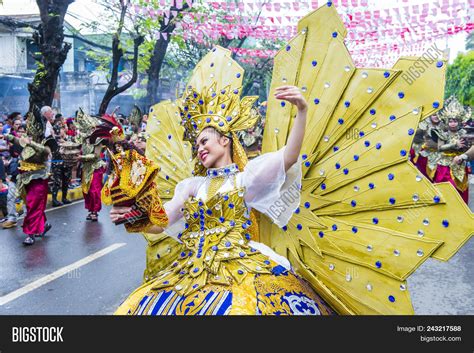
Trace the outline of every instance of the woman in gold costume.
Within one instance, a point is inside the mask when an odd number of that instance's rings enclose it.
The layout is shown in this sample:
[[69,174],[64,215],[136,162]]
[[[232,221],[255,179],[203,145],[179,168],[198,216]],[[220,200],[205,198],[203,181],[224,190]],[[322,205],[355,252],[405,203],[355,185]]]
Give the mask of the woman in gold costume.
[[[194,141],[194,150],[199,160],[201,169],[206,169],[205,176],[197,176],[186,179],[177,185],[173,199],[164,205],[168,219],[168,231],[173,228],[177,230],[176,238],[187,246],[179,258],[150,281],[135,291],[118,310],[117,314],[157,315],[180,314],[331,314],[331,310],[306,282],[292,272],[289,262],[264,245],[251,240],[252,217],[249,208],[265,212],[270,204],[274,203],[293,189],[298,194],[301,181],[301,164],[297,162],[305,132],[307,104],[299,89],[292,86],[283,86],[276,90],[275,98],[294,104],[298,112],[286,146],[279,151],[263,155],[251,161],[241,170],[238,165],[245,164],[245,158],[238,157],[245,153],[234,132],[255,121],[257,117],[250,108],[253,99],[240,102],[237,94],[223,90],[216,95],[212,89],[201,95],[191,89],[184,101],[183,112],[194,110],[183,121],[188,141]],[[300,203],[297,197],[280,215],[268,214],[279,225],[284,226]],[[132,210],[126,207],[113,207],[110,218],[115,222]],[[147,233],[160,233],[164,231],[164,226],[151,225],[145,229]],[[215,114],[209,109],[216,105],[221,110]]]

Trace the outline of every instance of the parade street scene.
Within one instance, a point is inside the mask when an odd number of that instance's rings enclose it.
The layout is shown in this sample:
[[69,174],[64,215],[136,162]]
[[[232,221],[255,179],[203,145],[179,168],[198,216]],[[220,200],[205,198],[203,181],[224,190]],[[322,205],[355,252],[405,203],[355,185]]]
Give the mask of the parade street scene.
[[0,0],[0,315],[456,315],[474,315],[474,31],[473,2],[466,0],[316,0]]

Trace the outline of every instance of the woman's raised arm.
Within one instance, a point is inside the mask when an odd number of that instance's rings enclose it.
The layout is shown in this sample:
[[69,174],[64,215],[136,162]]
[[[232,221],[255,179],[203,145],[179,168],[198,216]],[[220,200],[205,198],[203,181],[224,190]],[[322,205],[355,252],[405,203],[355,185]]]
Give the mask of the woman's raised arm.
[[292,86],[281,86],[276,89],[275,94],[275,98],[282,100],[285,100],[297,106],[298,111],[293,125],[288,138],[284,154],[284,162],[286,171],[295,163],[297,162],[301,149],[305,133],[307,112],[308,107],[306,101],[298,87]]

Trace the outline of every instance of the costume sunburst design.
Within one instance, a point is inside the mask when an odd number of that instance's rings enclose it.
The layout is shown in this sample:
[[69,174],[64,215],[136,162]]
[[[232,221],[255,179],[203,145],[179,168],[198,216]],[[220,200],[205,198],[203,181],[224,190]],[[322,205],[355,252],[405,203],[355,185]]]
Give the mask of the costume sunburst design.
[[[343,41],[346,31],[334,7],[324,6],[300,20],[298,27],[299,33],[276,57],[263,142],[263,152],[274,151],[285,144],[294,113],[291,109],[272,98],[274,89],[283,83],[300,86],[309,103],[307,134],[302,148],[303,158],[302,204],[284,231],[262,218],[260,223],[262,240],[284,255],[337,311],[348,314],[410,314],[413,310],[405,279],[429,257],[447,261],[473,233],[473,216],[451,185],[447,183],[432,186],[408,160],[408,152],[418,123],[440,109],[443,97],[446,62],[442,60],[430,63],[420,58],[400,58],[391,70],[355,68]],[[417,61],[426,66],[426,71],[410,85],[404,78],[404,72],[410,69]]]
[[[275,88],[282,85],[294,85],[300,87],[309,104],[307,128],[302,150],[303,175],[301,204],[287,225],[281,229],[264,216],[260,218],[260,240],[288,258],[296,269],[335,310],[342,314],[412,314],[413,310],[406,282],[407,277],[429,257],[446,261],[472,236],[474,217],[449,182],[432,186],[408,160],[408,152],[418,123],[441,108],[444,88],[446,62],[442,60],[430,63],[420,58],[403,57],[390,69],[356,69],[343,42],[346,31],[335,9],[329,3],[301,19],[298,26],[299,33],[276,55],[262,148],[264,153],[278,150],[285,145],[296,113],[295,108],[272,97]],[[150,137],[147,143],[147,156],[159,163],[161,169],[157,182],[160,196],[166,201],[172,198],[175,185],[192,174],[194,161],[191,143],[183,140],[184,129],[181,123],[180,105],[167,101],[151,107],[147,131]],[[217,47],[198,64],[190,81],[194,102],[205,87],[213,87],[214,93],[224,89],[226,94],[241,87],[243,69],[231,58],[228,50]],[[174,260],[183,246],[165,235],[145,234],[149,242],[148,257],[161,260],[148,262],[147,274],[151,276]],[[402,78],[417,60],[427,68],[418,79],[410,84]],[[269,205],[268,213],[281,213],[286,204],[283,196],[280,204]],[[219,114],[216,127],[225,128],[227,114]]]

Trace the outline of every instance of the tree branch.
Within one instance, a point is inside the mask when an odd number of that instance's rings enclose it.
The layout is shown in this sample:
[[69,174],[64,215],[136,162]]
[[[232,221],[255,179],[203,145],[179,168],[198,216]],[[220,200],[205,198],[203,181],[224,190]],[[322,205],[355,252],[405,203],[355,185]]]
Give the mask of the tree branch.
[[0,16],[0,24],[2,24],[8,27],[13,29],[22,28],[31,28],[35,30],[37,30],[39,26],[35,26],[29,23],[17,20],[7,16]]
[[143,35],[138,37],[134,39],[134,52],[133,65],[133,69],[132,78],[127,83],[122,86],[117,88],[115,91],[116,95],[117,95],[123,92],[132,86],[136,81],[138,77],[138,50],[139,46],[143,43],[144,39]]

